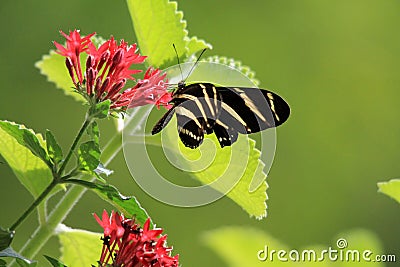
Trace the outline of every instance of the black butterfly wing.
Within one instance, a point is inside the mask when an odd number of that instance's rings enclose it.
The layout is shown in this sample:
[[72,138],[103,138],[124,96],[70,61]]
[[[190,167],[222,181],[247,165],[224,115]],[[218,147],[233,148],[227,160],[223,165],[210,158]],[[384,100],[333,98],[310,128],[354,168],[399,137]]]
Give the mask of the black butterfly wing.
[[203,142],[204,134],[211,134],[216,126],[216,119],[220,116],[221,108],[221,98],[216,87],[212,84],[208,83],[194,83],[181,88],[175,93],[172,102],[176,107],[178,130],[180,138],[184,145],[191,148],[196,148]]
[[212,84],[208,83],[196,83],[179,88],[175,93],[171,102],[174,106],[165,114],[153,128],[152,135],[160,132],[170,120],[174,112],[177,114],[177,125],[180,138],[186,147],[197,148],[203,141],[205,132],[210,135],[213,131],[216,135],[221,147],[229,146],[235,142],[238,137],[238,133],[247,134],[258,132],[270,128],[278,126],[285,122],[288,118],[290,113],[290,109],[287,103],[278,95],[270,91],[256,88],[228,87],[216,87]]
[[288,119],[290,113],[290,109],[287,103],[278,95],[270,91],[256,88],[250,88],[234,87],[230,88],[226,87],[216,87],[221,96],[222,102],[222,109],[218,119],[224,124],[230,126],[238,132],[244,134],[248,134],[257,132],[280,125]]
[[171,120],[175,110],[175,106],[174,106],[166,112],[163,116],[155,125],[152,130],[152,135],[159,133],[170,121]]
[[192,112],[188,108],[193,107],[193,102],[186,102],[178,106],[174,106],[166,112],[163,116],[155,125],[152,130],[152,135],[159,133],[168,124],[172,117],[176,112],[178,129],[179,136],[185,146],[192,148],[198,147],[202,142],[204,138],[204,131],[202,125],[204,122],[196,118]]
[[196,118],[192,110],[187,107],[191,104],[194,105],[194,102],[188,101],[181,105],[176,108],[177,125],[179,136],[182,142],[185,146],[193,149],[196,148],[203,142],[205,130],[203,128],[204,120],[201,120],[201,118]]
[[211,134],[217,117],[219,116],[221,106],[220,97],[215,86],[212,84],[207,84],[196,83],[179,88],[174,94],[171,102],[174,106],[161,118],[153,128],[152,134],[155,134],[161,131],[169,122],[174,112],[177,114],[177,126],[180,138],[186,147],[194,148],[198,147],[202,142],[204,138],[204,133]]
[[238,132],[233,128],[229,126],[222,123],[221,121],[217,120],[214,126],[213,130],[221,147],[221,148],[232,145],[237,140],[238,136]]
[[179,105],[184,105],[186,109],[191,111],[194,115],[200,122],[202,127],[205,131],[208,134],[212,133],[214,124],[216,120],[219,116],[221,108],[221,98],[216,87],[212,84],[208,83],[195,83],[186,86],[180,89],[175,93],[173,98],[171,102],[178,106]]

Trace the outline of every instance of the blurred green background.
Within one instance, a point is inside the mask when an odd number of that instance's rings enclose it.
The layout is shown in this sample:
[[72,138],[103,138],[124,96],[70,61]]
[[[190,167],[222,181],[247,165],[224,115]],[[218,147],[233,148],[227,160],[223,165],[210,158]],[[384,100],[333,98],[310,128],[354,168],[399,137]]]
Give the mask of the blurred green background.
[[[252,219],[228,198],[204,207],[186,209],[168,206],[154,200],[139,189],[131,178],[121,153],[109,167],[117,171],[109,180],[126,194],[135,194],[160,227],[164,227],[175,252],[181,254],[181,263],[185,266],[225,266],[223,261],[201,243],[201,236],[205,231],[228,225],[248,226],[262,229],[292,247],[301,247],[313,244],[328,244],[339,232],[361,227],[372,231],[379,236],[387,253],[398,253],[400,246],[400,207],[395,201],[377,192],[376,183],[400,176],[400,126],[399,119],[400,75],[400,2],[395,0],[266,0],[260,1],[218,0],[179,1],[179,9],[184,12],[190,34],[199,36],[212,44],[214,48],[208,55],[222,55],[239,59],[255,71],[262,86],[280,94],[290,103],[292,110],[290,121],[277,130],[278,138],[276,157],[268,179],[269,186],[268,217],[261,221]],[[62,41],[58,31],[79,28],[84,33],[96,32],[105,37],[112,35],[134,43],[135,39],[125,1],[49,1],[20,1],[2,0],[0,4],[0,21],[2,36],[0,44],[0,118],[23,123],[39,132],[50,128],[66,150],[83,120],[85,108],[71,98],[65,96],[43,77],[33,65],[52,48],[52,40]],[[1,208],[0,225],[8,228],[32,201],[30,194],[22,187],[6,164],[0,164],[0,194]],[[91,214],[110,207],[91,193],[87,193],[64,222],[69,226],[97,231],[101,231]],[[31,216],[24,224],[17,235],[14,246],[17,250],[36,227],[36,216]],[[54,237],[41,253],[58,256],[57,241]],[[114,131],[112,122],[101,123],[104,144]]]

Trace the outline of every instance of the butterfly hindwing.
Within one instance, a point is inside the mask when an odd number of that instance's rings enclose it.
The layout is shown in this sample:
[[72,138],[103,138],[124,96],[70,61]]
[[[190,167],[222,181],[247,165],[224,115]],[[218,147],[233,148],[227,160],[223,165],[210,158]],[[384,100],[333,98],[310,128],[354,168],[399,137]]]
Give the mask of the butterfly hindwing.
[[238,132],[234,129],[233,128],[223,124],[218,120],[217,120],[215,125],[213,129],[218,141],[220,144],[221,148],[232,145],[237,140],[238,136]]
[[178,90],[174,95],[172,102],[176,105],[182,106],[183,105],[185,109],[190,110],[197,119],[201,121],[201,125],[208,135],[214,131],[212,130],[216,120],[219,116],[221,108],[221,99],[216,87],[212,84],[208,83],[197,83],[195,84],[188,85]]
[[204,130],[198,125],[197,121],[194,120],[182,114],[177,112],[176,114],[177,118],[177,125],[179,136],[182,142],[185,146],[193,149],[198,147],[203,141],[204,137]]

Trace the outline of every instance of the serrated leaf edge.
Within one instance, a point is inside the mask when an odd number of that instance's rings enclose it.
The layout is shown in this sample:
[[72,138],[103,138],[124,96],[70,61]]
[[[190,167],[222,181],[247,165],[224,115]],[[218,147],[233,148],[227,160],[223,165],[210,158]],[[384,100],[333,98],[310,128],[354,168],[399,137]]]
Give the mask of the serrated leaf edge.
[[236,59],[223,56],[213,56],[205,58],[205,61],[213,63],[217,63],[226,65],[232,68],[237,70],[247,77],[257,86],[259,86],[260,82],[259,80],[255,78],[256,72],[252,71],[250,67],[246,65],[243,65],[241,61]]
[[258,164],[261,165],[260,167],[262,171],[261,172],[265,177],[264,181],[254,190],[250,192],[250,187],[249,189],[249,193],[254,192],[265,183],[266,187],[266,190],[264,191],[265,197],[264,205],[265,209],[264,210],[265,212],[259,216],[256,216],[252,214],[250,214],[250,217],[254,217],[253,216],[258,220],[262,220],[262,219],[267,217],[268,213],[268,207],[267,202],[269,198],[267,192],[267,191],[269,188],[269,186],[267,180],[268,175],[265,173],[264,169],[266,165],[261,159],[260,157],[261,155],[261,151],[257,148],[255,147],[256,141],[250,138],[249,139],[253,141],[253,148],[252,150],[257,152],[259,156],[258,157]]
[[[50,49],[48,54],[44,54],[39,61],[38,61],[33,65],[38,69],[39,69],[40,74],[46,77],[46,81],[54,84],[56,88],[62,90],[64,95],[72,98],[80,102],[86,103],[86,100],[82,96],[77,93],[76,92],[76,96],[68,93],[68,89],[67,88],[63,88],[56,80],[51,79],[51,75],[47,75],[43,70],[41,66],[42,66],[43,62],[48,59],[51,59],[52,56],[57,55],[58,55],[55,51],[54,49]],[[70,87],[71,92],[74,92],[73,84],[71,82],[71,89]],[[67,71],[65,75],[68,75]]]
[[[51,169],[51,164],[49,156],[47,152],[47,144],[42,134],[40,133],[36,133],[33,129],[29,128],[27,128],[24,124],[20,124],[13,121],[4,120],[0,120],[0,122],[8,123],[9,124],[13,126],[17,126],[19,130],[26,130],[28,131],[36,137],[38,141],[40,146],[43,150],[43,152],[47,155],[48,159],[44,159],[39,155],[35,155],[35,154],[30,148],[25,145],[20,143],[17,141],[18,143],[28,149],[34,156],[39,158],[40,159]],[[14,136],[10,135],[11,137],[15,138]]]

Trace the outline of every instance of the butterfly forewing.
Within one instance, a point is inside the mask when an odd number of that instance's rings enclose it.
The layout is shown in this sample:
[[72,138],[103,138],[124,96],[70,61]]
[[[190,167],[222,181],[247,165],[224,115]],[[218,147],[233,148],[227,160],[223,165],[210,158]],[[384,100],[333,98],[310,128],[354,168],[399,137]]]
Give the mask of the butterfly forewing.
[[231,126],[240,133],[247,134],[258,132],[270,128],[278,126],[288,119],[290,110],[288,104],[279,96],[267,90],[255,88],[231,87],[233,88],[223,87],[217,87],[223,101],[222,106],[222,111],[219,120],[227,125]]
[[163,116],[156,124],[153,128],[152,131],[152,135],[159,133],[169,122],[171,120],[175,110],[176,109],[172,108],[168,110]]

